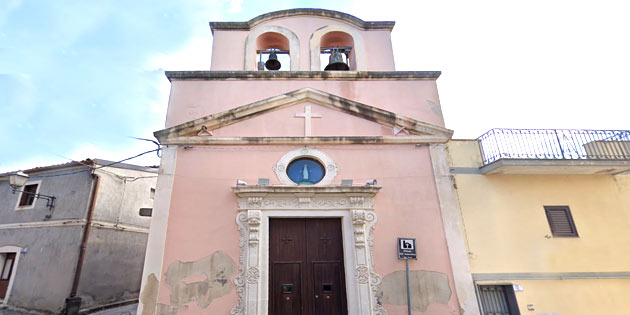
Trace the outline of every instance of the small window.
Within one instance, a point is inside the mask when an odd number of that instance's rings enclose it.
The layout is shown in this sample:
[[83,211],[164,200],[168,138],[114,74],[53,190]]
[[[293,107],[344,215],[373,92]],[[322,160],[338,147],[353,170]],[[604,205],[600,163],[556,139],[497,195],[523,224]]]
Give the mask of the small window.
[[321,181],[325,174],[325,169],[321,163],[311,158],[298,158],[290,163],[287,168],[287,173],[289,178],[294,182],[299,185],[312,185],[317,183]]
[[153,200],[155,196],[155,188],[150,188],[150,194],[149,198]]
[[483,311],[482,314],[487,315],[520,315],[516,299],[512,285],[480,285],[479,288],[480,299]]
[[21,194],[20,200],[18,205],[19,207],[32,206],[34,202],[36,193],[37,193],[38,184],[28,184],[30,185],[25,185],[22,190],[24,191]]
[[571,212],[568,206],[546,206],[544,207],[553,237],[578,237],[577,229],[576,228],[572,217]]

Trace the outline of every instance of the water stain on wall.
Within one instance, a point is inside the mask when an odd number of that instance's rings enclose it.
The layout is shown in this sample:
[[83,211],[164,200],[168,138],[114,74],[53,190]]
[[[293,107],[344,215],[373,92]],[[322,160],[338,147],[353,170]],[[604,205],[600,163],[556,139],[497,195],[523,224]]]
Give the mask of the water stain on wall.
[[169,266],[165,275],[165,282],[169,287],[171,307],[176,309],[183,305],[194,301],[201,308],[206,308],[216,298],[226,295],[233,289],[233,285],[230,279],[235,273],[237,268],[235,263],[230,256],[220,250],[211,255],[193,262],[184,262],[178,261],[173,263]]
[[156,276],[152,272],[147,278],[146,284],[142,290],[139,299],[140,303],[142,303],[143,307],[142,311],[142,315],[151,315],[155,314],[156,305],[158,292],[159,281],[158,281]]
[[[446,304],[449,302],[452,292],[449,285],[448,276],[443,273],[417,270],[415,271],[410,271],[410,277],[411,305],[413,311],[424,312],[430,304],[435,303]],[[382,303],[393,305],[407,305],[406,280],[406,275],[405,271],[397,271],[384,276],[381,287],[382,291]]]

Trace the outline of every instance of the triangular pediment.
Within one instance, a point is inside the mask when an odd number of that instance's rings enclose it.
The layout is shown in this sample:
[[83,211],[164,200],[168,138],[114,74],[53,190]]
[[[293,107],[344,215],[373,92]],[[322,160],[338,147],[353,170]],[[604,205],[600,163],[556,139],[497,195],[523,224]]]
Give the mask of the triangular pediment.
[[[426,138],[427,142],[444,142],[451,138],[452,131],[442,127],[420,121],[378,108],[312,88],[303,88],[297,90],[241,106],[225,111],[200,118],[175,126],[155,132],[155,136],[162,144],[177,143],[212,143],[227,142],[227,137],[215,137],[213,131],[278,110],[303,103],[310,103],[326,107],[333,110],[367,120],[374,123],[391,128],[393,132],[391,137],[401,138],[393,142],[404,142],[402,138],[413,138],[422,143],[421,138]],[[325,138],[323,137],[293,137],[289,135],[283,138]],[[371,139],[368,143],[387,142]],[[275,141],[271,139],[267,139],[261,143],[270,143]],[[384,139],[389,137],[376,137]],[[280,138],[278,137],[265,137],[269,138]],[[260,144],[260,141],[253,141]],[[256,137],[246,137],[250,139]]]

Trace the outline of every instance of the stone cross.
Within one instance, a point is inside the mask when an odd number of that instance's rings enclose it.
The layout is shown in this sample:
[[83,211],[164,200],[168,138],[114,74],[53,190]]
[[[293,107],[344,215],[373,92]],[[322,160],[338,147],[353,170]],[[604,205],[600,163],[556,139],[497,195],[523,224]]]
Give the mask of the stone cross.
[[311,118],[319,118],[323,117],[319,114],[316,114],[311,112],[311,106],[306,104],[305,108],[305,112],[303,113],[297,113],[296,112],[295,117],[301,117],[305,118],[305,137],[311,136]]

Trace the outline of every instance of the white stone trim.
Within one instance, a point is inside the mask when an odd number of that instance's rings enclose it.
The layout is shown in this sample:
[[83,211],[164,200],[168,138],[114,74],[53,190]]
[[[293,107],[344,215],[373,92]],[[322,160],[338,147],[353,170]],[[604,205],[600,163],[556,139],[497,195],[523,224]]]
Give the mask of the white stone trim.
[[[159,281],[161,278],[161,274],[168,221],[176,161],[178,146],[166,146],[163,150],[158,180],[156,186],[155,198],[153,206],[153,211],[150,225],[142,277],[141,288],[141,294],[147,283],[148,278],[152,273]],[[143,309],[144,305],[141,300],[138,304],[137,314],[143,314]]]
[[25,206],[21,206],[19,205],[23,194],[23,190],[25,186],[36,184],[37,186],[35,193],[35,194],[39,194],[41,187],[42,180],[37,180],[33,181],[30,181],[26,183],[21,187],[17,189],[20,190],[14,210],[22,210],[33,209],[35,206],[39,198],[34,197],[33,203],[31,205]]
[[264,188],[247,186],[234,188],[237,195],[239,212],[235,218],[241,236],[239,242],[241,249],[240,264],[240,272],[235,279],[239,301],[229,314],[234,315],[267,315],[269,299],[268,293],[269,279],[269,219],[278,217],[341,218],[342,222],[345,279],[348,311],[348,315],[382,315],[387,314],[386,310],[377,303],[377,295],[382,278],[373,271],[373,261],[372,252],[373,242],[372,231],[377,220],[376,215],[373,210],[373,197],[377,190],[360,187],[325,187],[319,192],[311,186],[305,189],[298,187],[268,187],[266,193]]
[[245,44],[244,71],[256,71],[256,39],[261,35],[268,32],[278,33],[286,37],[289,43],[290,71],[299,71],[300,48],[298,36],[289,29],[279,26],[264,26],[251,31],[247,36]]
[[2,246],[0,249],[0,253],[16,253],[15,260],[12,267],[11,274],[7,290],[3,299],[0,299],[0,307],[5,307],[7,305],[14,282],[16,275],[22,248],[17,246]]
[[448,162],[448,156],[444,144],[432,144],[430,147],[430,154],[434,172],[434,176],[440,204],[441,213],[453,275],[456,292],[460,307],[465,315],[479,315],[479,308],[472,276],[468,260],[467,252],[458,209],[451,180]]
[[353,49],[354,53],[356,69],[350,69],[353,71],[367,71],[366,64],[366,60],[367,56],[365,52],[363,37],[359,31],[354,28],[344,25],[338,24],[340,25],[329,25],[319,29],[312,33],[310,41],[310,59],[311,63],[310,68],[311,71],[321,71],[320,50],[320,45],[321,39],[326,33],[337,31],[349,34],[353,39],[354,45]]
[[296,149],[288,152],[280,158],[278,162],[274,165],[273,169],[279,181],[284,185],[293,186],[298,186],[289,177],[287,173],[287,166],[294,160],[300,158],[311,158],[320,162],[325,168],[325,174],[321,181],[313,186],[319,186],[331,184],[337,174],[338,169],[334,161],[330,157],[320,150],[303,147],[305,148]]

